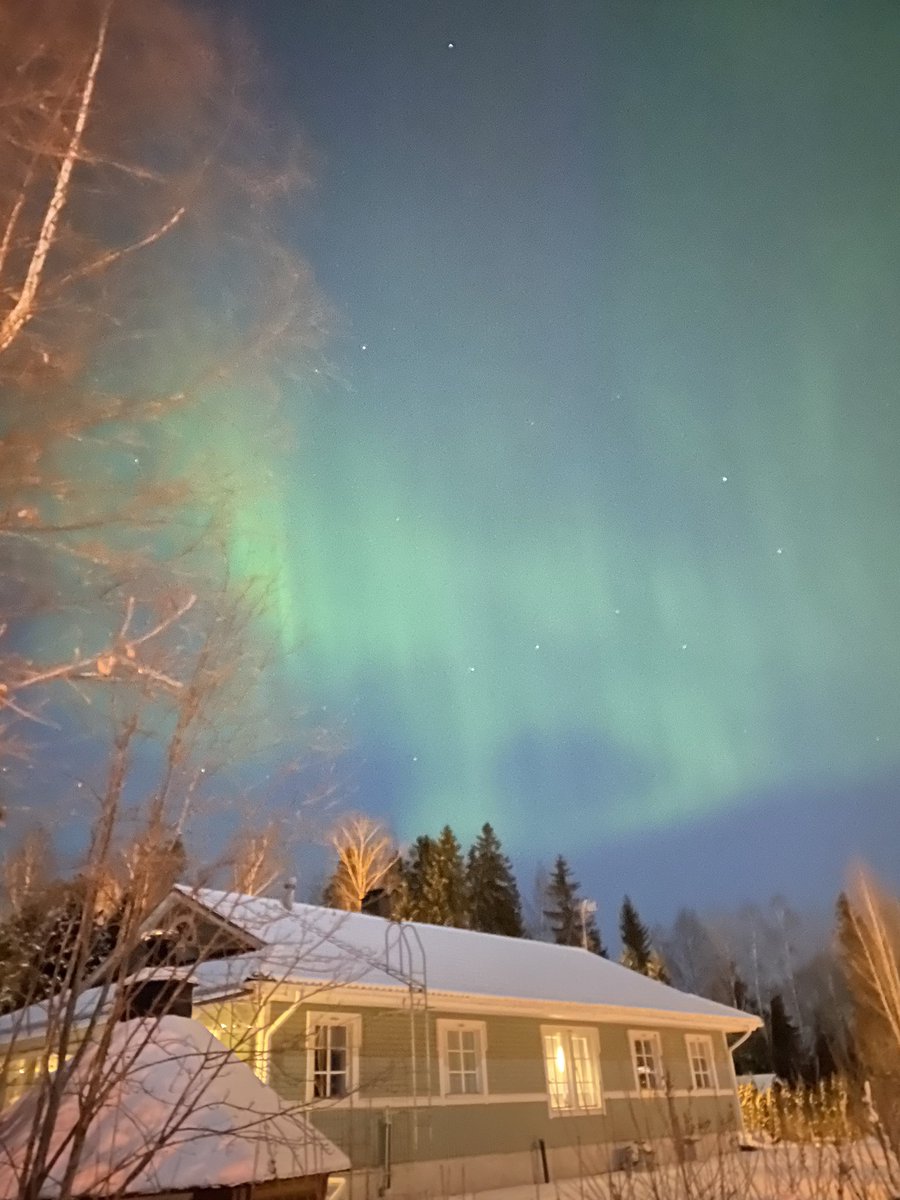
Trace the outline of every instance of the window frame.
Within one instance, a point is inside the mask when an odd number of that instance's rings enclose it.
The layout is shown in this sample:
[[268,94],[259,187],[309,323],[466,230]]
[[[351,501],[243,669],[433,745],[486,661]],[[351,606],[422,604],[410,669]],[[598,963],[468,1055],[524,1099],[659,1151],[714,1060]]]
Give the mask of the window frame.
[[[333,1011],[308,1011],[306,1027],[306,1103],[338,1103],[348,1098],[359,1087],[359,1057],[362,1029],[361,1014],[337,1012]],[[322,1027],[332,1028],[341,1027],[347,1029],[346,1088],[342,1094],[316,1095],[316,1072],[317,1030]]]
[[[628,1034],[636,1093],[642,1097],[654,1097],[665,1093],[666,1080],[665,1062],[662,1050],[662,1040],[658,1031],[651,1030],[629,1029]],[[639,1042],[650,1042],[653,1048],[654,1062],[654,1086],[646,1087],[641,1084],[642,1070],[639,1066],[637,1044]]]
[[[713,1041],[711,1035],[690,1033],[685,1035],[685,1041],[691,1092],[695,1094],[712,1094],[717,1092],[719,1087]],[[697,1076],[694,1065],[694,1056],[692,1043],[702,1047],[707,1063],[707,1073],[710,1081],[708,1085],[697,1083]]]
[[[478,1020],[447,1018],[438,1018],[436,1022],[440,1094],[443,1099],[457,1103],[474,1102],[489,1095],[487,1067],[487,1032],[485,1020]],[[451,1070],[449,1038],[450,1033],[468,1033],[476,1034],[475,1058],[476,1062],[476,1081],[479,1087],[474,1091],[464,1091],[451,1090],[451,1075],[461,1074],[465,1077],[466,1071],[459,1072]]]
[[[596,1027],[583,1025],[542,1025],[540,1026],[541,1054],[549,1114],[551,1118],[589,1115],[605,1112],[605,1095],[601,1068],[599,1031]],[[577,1100],[577,1073],[574,1067],[575,1057],[572,1052],[572,1037],[584,1038],[587,1043],[589,1059],[594,1072],[595,1103],[581,1105]],[[553,1086],[548,1067],[547,1041],[548,1037],[561,1037],[568,1081],[567,1090],[570,1102],[575,1092],[575,1103],[556,1104],[554,1097],[559,1090]]]

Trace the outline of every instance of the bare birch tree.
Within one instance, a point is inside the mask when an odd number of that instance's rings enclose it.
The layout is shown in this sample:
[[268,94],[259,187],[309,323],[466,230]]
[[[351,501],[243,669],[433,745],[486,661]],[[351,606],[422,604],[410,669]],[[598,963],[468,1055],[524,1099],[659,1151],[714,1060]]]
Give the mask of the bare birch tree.
[[[6,771],[7,807],[16,808],[15,769],[28,742],[59,724],[58,705],[90,715],[99,707],[108,731],[125,719],[121,702],[97,701],[97,685],[123,684],[147,706],[174,705],[184,718],[191,705],[191,670],[204,676],[198,690],[209,694],[210,669],[196,649],[223,619],[218,610],[228,589],[226,510],[239,499],[237,469],[216,456],[216,417],[235,419],[234,395],[245,394],[256,419],[240,430],[240,443],[275,426],[266,408],[280,377],[318,350],[326,314],[305,264],[277,234],[279,205],[304,176],[295,153],[270,150],[244,99],[253,75],[250,49],[177,0],[36,0],[0,8],[0,610],[0,751]],[[242,618],[258,603],[243,581]]]
[[271,821],[257,828],[247,825],[234,837],[226,860],[230,866],[232,887],[236,892],[249,895],[260,895],[270,888],[275,881],[287,871],[290,850],[282,822]]
[[870,873],[861,868],[855,871],[849,894],[841,896],[838,906],[838,931],[843,963],[853,1004],[855,1047],[880,1125],[900,1165],[900,900],[878,885]]
[[74,796],[81,852],[63,880],[48,887],[26,846],[8,860],[7,889],[17,900],[0,931],[5,1029],[0,1062],[7,1083],[24,1061],[38,1097],[25,1158],[15,1163],[18,1197],[37,1200],[59,1160],[53,1137],[68,1083],[87,1065],[58,1195],[69,1195],[90,1125],[147,1029],[123,1056],[108,1057],[113,1031],[128,1006],[128,981],[143,964],[170,970],[196,957],[180,931],[146,926],[161,896],[185,865],[185,838],[216,766],[239,754],[234,731],[247,714],[260,668],[255,636],[266,584],[236,575],[229,561],[228,510],[241,500],[239,462],[223,458],[219,443],[232,422],[240,452],[256,463],[278,433],[275,400],[284,374],[296,380],[320,345],[327,314],[304,263],[278,234],[280,207],[304,177],[296,153],[273,147],[245,101],[254,78],[252,50],[217,21],[176,0],[34,0],[0,7],[0,764],[13,827],[35,791],[36,767],[56,785],[67,771],[67,754],[53,752],[59,726],[87,728],[93,753]]
[[348,814],[336,823],[328,839],[338,859],[332,876],[326,887],[326,901],[330,906],[347,911],[360,911],[363,899],[369,892],[386,886],[399,862],[399,852],[389,833],[382,824],[364,814]]

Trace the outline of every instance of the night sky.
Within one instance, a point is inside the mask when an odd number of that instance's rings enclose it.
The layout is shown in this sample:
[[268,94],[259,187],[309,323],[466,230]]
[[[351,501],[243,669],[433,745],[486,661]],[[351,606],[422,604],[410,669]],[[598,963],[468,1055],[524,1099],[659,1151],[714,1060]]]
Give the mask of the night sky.
[[896,4],[520,0],[232,0],[260,44],[271,107],[299,119],[315,155],[317,187],[298,209],[295,236],[340,315],[325,378],[287,397],[295,444],[266,465],[235,558],[279,571],[276,619],[285,647],[301,643],[280,687],[339,725],[351,744],[341,768],[346,803],[388,817],[401,839],[451,823],[464,841],[490,819],[528,882],[535,863],[564,852],[604,913],[628,889],[650,917],[668,917],[679,904],[730,905],[782,889],[799,904],[828,904],[853,852],[900,878],[900,631],[898,416],[900,271],[900,7]]

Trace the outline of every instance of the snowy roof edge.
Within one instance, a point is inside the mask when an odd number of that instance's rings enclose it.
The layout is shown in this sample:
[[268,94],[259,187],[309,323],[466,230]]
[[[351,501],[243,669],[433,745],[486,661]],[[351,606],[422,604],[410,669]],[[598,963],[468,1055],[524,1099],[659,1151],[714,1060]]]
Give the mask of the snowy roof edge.
[[[372,914],[348,913],[319,906],[297,903],[288,908],[280,899],[205,888],[195,890],[178,883],[172,893],[186,897],[273,949],[281,942],[277,935],[268,940],[260,931],[260,925],[272,926],[277,922],[292,918],[302,925],[312,912],[318,917],[333,916],[335,925],[329,930],[316,929],[317,934],[338,947],[332,934],[343,928],[345,921],[398,925],[431,938],[437,932],[531,947],[580,955],[587,952],[577,947],[558,946],[526,939],[513,939],[479,931],[458,929],[411,921],[392,922]],[[762,1020],[754,1014],[637,976],[641,980],[687,1001],[696,1000],[696,1007],[661,1007],[633,1001],[585,1000],[568,997],[561,992],[548,998],[505,991],[476,991],[465,988],[429,985],[429,994],[465,1001],[474,1006],[509,1005],[520,1010],[526,1006],[545,1011],[554,1006],[564,1006],[567,1011],[603,1009],[606,1016],[632,1014],[660,1023],[695,1025],[699,1022],[730,1032],[751,1031],[761,1026]],[[394,994],[404,983],[398,978],[396,983],[379,983],[372,981],[348,980],[342,985],[357,991]],[[321,975],[289,972],[281,978],[283,983],[321,985]],[[608,967],[631,974],[628,969],[608,960],[600,960]],[[265,910],[246,914],[242,920],[238,908]],[[369,965],[384,972],[386,964],[369,961]],[[349,954],[355,949],[345,943],[341,948]],[[224,914],[218,906],[225,903],[231,904]]]

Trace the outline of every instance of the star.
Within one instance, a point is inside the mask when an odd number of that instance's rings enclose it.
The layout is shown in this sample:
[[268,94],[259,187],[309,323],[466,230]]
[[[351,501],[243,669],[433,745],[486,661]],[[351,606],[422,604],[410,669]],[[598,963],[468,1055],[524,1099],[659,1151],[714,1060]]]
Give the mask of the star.
[[471,672],[475,672],[475,668],[476,669],[474,665],[470,665],[468,669],[470,673]]
[[682,643],[681,646],[682,651],[686,650],[687,648],[687,643]]
[[537,651],[540,649],[540,645],[538,642],[534,647],[535,651]]
[[783,548],[779,546],[776,550],[776,554],[778,555],[782,555],[783,553]]
[[455,48],[453,42],[449,42],[448,45],[448,50],[449,48],[451,50]]
[[727,475],[723,475],[720,480],[724,483],[725,483],[729,480]]

